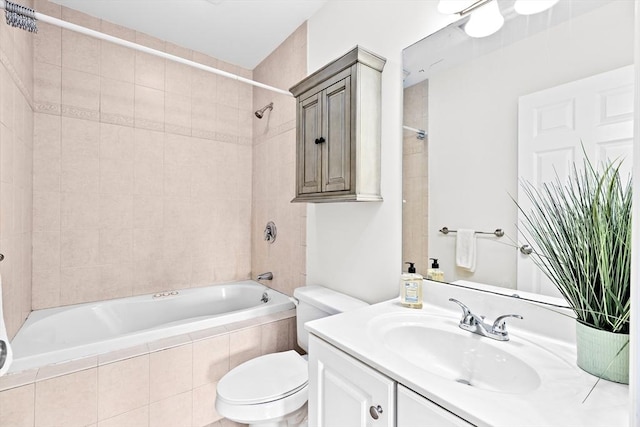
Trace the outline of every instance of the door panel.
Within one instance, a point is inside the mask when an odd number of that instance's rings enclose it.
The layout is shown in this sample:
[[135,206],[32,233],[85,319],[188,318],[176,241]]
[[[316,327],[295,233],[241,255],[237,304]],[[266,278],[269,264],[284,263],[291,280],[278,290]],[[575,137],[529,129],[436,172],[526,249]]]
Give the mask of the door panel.
[[324,118],[323,131],[326,141],[323,145],[323,191],[341,191],[350,189],[351,152],[350,135],[350,78],[346,78],[323,91],[324,95],[323,100]]
[[320,94],[316,94],[302,101],[299,106],[301,110],[301,122],[299,126],[300,138],[303,145],[302,150],[299,150],[298,166],[298,172],[300,175],[298,182],[300,194],[313,193],[317,193],[321,191],[321,175],[322,171],[321,162],[321,147],[315,142],[321,135],[321,117]]
[[[624,159],[621,169],[623,179],[630,175],[632,167],[634,85],[633,66],[628,66],[524,96],[519,99],[518,126],[518,172],[520,179],[528,181],[539,189],[545,182],[554,181],[557,175],[561,180],[566,180],[572,172],[574,165],[579,171],[582,167],[585,154],[592,164],[597,167],[607,161]],[[556,288],[534,264],[528,255],[518,254],[518,289],[547,295],[560,296]],[[518,203],[525,211],[531,210],[531,203],[519,186]],[[518,224],[520,229],[519,240],[521,244],[528,240],[528,235],[522,228],[522,213],[519,212]]]

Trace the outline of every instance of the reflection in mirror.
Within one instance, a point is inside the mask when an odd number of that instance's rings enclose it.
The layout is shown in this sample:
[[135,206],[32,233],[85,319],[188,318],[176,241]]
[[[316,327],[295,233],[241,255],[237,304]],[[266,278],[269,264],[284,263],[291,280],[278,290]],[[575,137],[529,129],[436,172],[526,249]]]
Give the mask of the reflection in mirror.
[[[415,131],[404,129],[403,182],[403,261],[415,261],[418,272],[426,276],[430,258],[437,258],[448,282],[475,282],[516,290],[555,296],[556,292],[520,248],[526,241],[518,232],[518,178],[540,183],[558,173],[561,177],[574,163],[582,165],[582,144],[591,161],[597,163],[609,158],[625,157],[630,151],[633,125],[633,73],[634,1],[562,0],[550,10],[536,15],[522,16],[513,11],[513,0],[498,1],[506,23],[500,31],[486,38],[472,39],[464,33],[465,18],[410,46],[403,53],[405,78],[403,126],[426,130],[426,138],[418,139]],[[444,227],[454,230],[491,232],[499,228],[505,232],[503,238],[492,234],[474,234],[475,251],[464,251],[464,234],[439,232]],[[475,256],[475,265],[470,269],[459,268],[460,256]],[[630,155],[623,168],[631,170]]]

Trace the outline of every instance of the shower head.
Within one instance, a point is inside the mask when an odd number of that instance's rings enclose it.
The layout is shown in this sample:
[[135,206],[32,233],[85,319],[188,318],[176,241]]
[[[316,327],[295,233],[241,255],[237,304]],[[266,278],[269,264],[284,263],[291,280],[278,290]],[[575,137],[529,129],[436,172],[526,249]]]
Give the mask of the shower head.
[[255,116],[259,119],[262,119],[266,110],[272,110],[273,108],[273,102],[270,103],[261,109],[260,109],[255,112]]

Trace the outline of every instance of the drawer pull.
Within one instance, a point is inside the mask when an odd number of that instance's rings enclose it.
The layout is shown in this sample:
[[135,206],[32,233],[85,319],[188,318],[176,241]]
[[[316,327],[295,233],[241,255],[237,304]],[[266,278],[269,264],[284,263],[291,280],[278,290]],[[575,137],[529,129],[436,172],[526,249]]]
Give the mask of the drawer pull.
[[325,139],[322,137],[315,139],[315,144],[320,144],[325,142]]
[[377,406],[371,406],[369,410],[371,417],[375,420],[377,420],[379,418],[379,414],[383,414],[383,410],[381,406],[379,405]]

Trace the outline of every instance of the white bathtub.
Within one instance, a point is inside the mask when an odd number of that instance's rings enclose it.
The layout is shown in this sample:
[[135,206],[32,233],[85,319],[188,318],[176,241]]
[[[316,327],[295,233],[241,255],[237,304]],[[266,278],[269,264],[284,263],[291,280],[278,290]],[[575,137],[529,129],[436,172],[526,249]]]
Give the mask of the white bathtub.
[[[295,307],[290,297],[252,281],[245,281],[181,290],[173,295],[154,294],[33,311],[11,342],[15,358],[9,372],[16,372],[126,348],[164,338],[196,331],[291,309]],[[266,303],[261,300],[265,291],[270,299]]]

